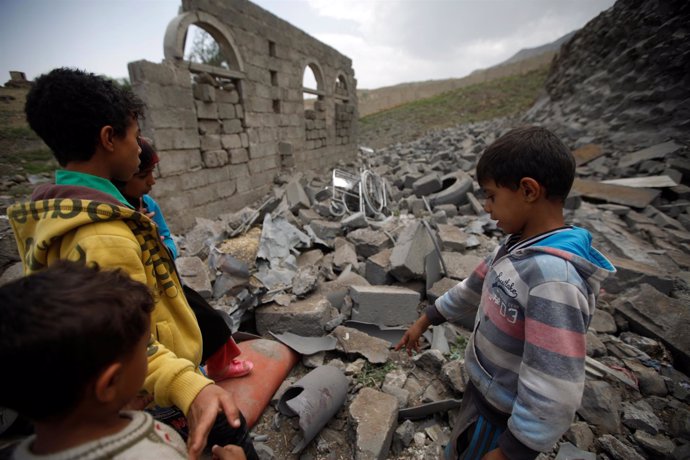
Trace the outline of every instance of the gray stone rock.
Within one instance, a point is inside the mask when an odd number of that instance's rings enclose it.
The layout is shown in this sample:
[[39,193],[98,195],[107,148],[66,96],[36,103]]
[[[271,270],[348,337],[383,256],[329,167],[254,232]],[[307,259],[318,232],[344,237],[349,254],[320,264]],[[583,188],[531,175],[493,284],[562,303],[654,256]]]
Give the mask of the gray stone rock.
[[[353,244],[343,238],[336,238],[336,250],[335,250],[333,263],[335,267],[342,269],[349,265],[353,267],[356,267],[358,263],[357,254]],[[339,245],[338,241],[343,241]]]
[[434,375],[438,375],[440,373],[443,366],[447,361],[443,355],[439,350],[429,349],[413,357],[416,366]]
[[621,297],[616,300],[613,305],[629,322],[631,330],[658,340],[668,347],[674,355],[676,366],[685,373],[690,373],[690,336],[687,332],[690,328],[690,310],[683,301],[666,296],[647,284],[643,284],[637,295],[630,297]]
[[359,460],[382,460],[387,458],[397,423],[398,403],[395,397],[370,388],[364,388],[359,392],[350,405],[349,410],[349,419],[355,431],[356,445],[354,459]]
[[337,309],[333,308],[328,300],[317,296],[312,297],[294,302],[288,306],[282,307],[270,304],[256,308],[255,313],[257,332],[266,337],[270,331],[276,333],[290,332],[298,335],[309,336],[321,336],[325,334],[325,325],[338,315]]
[[453,252],[443,251],[442,254],[448,272],[447,276],[457,280],[465,280],[483,260],[483,258],[470,254],[462,254]]
[[580,416],[589,423],[596,426],[601,432],[608,433],[620,433],[621,429],[620,423],[621,399],[619,391],[604,381],[592,380],[586,380],[582,401],[580,407],[577,411]]
[[364,213],[365,212],[358,212],[344,217],[341,221],[341,226],[347,229],[352,229],[365,228],[368,226],[368,222]]
[[438,191],[442,189],[442,183],[441,176],[437,173],[432,173],[424,176],[418,179],[412,184],[412,188],[416,196],[419,197],[425,196]]
[[467,247],[467,241],[472,235],[467,234],[455,225],[438,225],[438,234],[441,244],[442,251],[463,252]]
[[565,438],[579,448],[586,451],[590,449],[594,442],[594,435],[588,424],[585,422],[573,422],[564,435]]
[[365,278],[373,285],[387,285],[393,283],[393,277],[389,274],[390,268],[390,255],[393,249],[389,248],[383,250],[378,253],[373,255],[366,260],[365,271]]
[[0,277],[0,286],[21,278],[23,275],[23,266],[22,262],[15,262],[8,267],[2,274]]
[[643,400],[632,403],[624,403],[622,421],[624,425],[633,430],[642,430],[652,435],[656,435],[662,427],[662,421],[655,415],[651,406]]
[[670,458],[675,448],[674,442],[670,439],[662,434],[652,435],[645,431],[638,430],[634,433],[633,437],[638,444],[654,458]]
[[458,280],[445,277],[434,283],[430,290],[426,292],[428,302],[431,303],[435,302],[435,301],[453,287],[458,284]]
[[398,426],[395,431],[393,438],[392,449],[394,453],[399,454],[402,450],[410,445],[413,440],[415,432],[415,427],[414,423],[410,420],[406,420]]
[[596,454],[589,452],[583,450],[567,442],[565,443],[560,443],[558,449],[558,453],[555,460],[596,460]]
[[299,297],[303,297],[314,290],[318,282],[318,267],[312,265],[301,268],[293,279],[292,284],[292,293]]
[[638,381],[638,385],[641,393],[645,396],[666,396],[669,392],[664,379],[655,369],[645,366],[634,359],[624,359],[624,362],[629,369],[632,370]]
[[384,249],[392,247],[393,243],[390,239],[384,232],[373,230],[369,228],[362,228],[349,232],[347,235],[347,239],[354,243],[358,255],[366,258],[378,253]]
[[199,257],[178,257],[176,261],[177,270],[183,284],[193,289],[208,300],[212,297],[213,291],[210,280],[207,266]]
[[469,381],[469,377],[464,374],[464,360],[453,360],[442,365],[440,379],[448,388],[448,389],[457,394],[462,394],[465,392],[467,383]]
[[328,221],[319,219],[320,220],[315,220],[310,223],[311,228],[317,237],[327,242],[342,234],[342,229],[339,223],[337,222]]
[[289,208],[293,213],[297,212],[301,209],[309,208],[311,204],[307,195],[298,178],[296,178],[288,183],[286,186],[285,191],[288,202]]
[[617,330],[614,318],[611,314],[601,309],[596,309],[590,324],[590,328],[594,330],[599,333],[608,334],[614,334]]
[[395,396],[398,400],[399,404],[399,408],[407,407],[409,396],[409,392],[403,388],[407,378],[407,373],[401,369],[395,369],[387,374],[381,387],[381,390],[385,393]]
[[352,319],[387,326],[397,326],[410,324],[418,318],[417,307],[420,300],[419,294],[409,289],[393,286],[352,286],[349,291],[353,302]]
[[359,355],[364,357],[370,362],[374,364],[387,362],[389,357],[389,342],[369,335],[355,329],[342,326],[338,326],[332,331],[331,335],[335,337],[337,341],[336,349],[350,355]]
[[593,331],[589,330],[587,334],[586,341],[586,352],[587,356],[597,358],[595,357],[603,356],[607,354],[607,350],[605,345]]
[[634,448],[624,443],[610,434],[606,434],[597,439],[596,444],[598,447],[609,455],[615,460],[645,460],[643,456],[638,453]]
[[391,269],[391,275],[402,282],[417,278],[422,278],[424,274],[424,261],[427,254],[434,250],[433,242],[428,232],[421,223],[415,223],[407,227],[394,247],[392,251],[390,259]]

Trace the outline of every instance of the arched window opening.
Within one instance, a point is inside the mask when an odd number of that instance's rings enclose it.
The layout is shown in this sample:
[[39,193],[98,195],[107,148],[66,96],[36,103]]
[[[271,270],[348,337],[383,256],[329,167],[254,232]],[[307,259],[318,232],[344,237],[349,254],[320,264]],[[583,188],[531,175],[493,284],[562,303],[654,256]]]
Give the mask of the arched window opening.
[[326,112],[326,107],[324,99],[323,82],[322,73],[317,63],[311,63],[305,66],[302,83],[303,100],[305,117],[305,132],[306,150],[318,149],[327,145]]
[[230,69],[230,65],[227,58],[223,55],[220,44],[214,39],[212,35],[202,28],[191,24],[187,31],[187,39],[185,43],[184,59],[188,61],[226,69]]

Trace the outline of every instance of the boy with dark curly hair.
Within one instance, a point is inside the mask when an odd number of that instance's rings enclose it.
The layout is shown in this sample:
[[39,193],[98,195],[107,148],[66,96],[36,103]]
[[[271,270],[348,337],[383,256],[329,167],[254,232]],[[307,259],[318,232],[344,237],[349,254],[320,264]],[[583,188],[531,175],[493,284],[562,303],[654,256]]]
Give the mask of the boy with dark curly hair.
[[214,422],[213,434],[223,432],[222,444],[242,443],[249,458],[254,458],[256,454],[248,437],[246,425],[231,396],[199,371],[203,345],[199,325],[185,297],[173,263],[162,242],[157,228],[148,217],[134,209],[110,180],[128,181],[137,172],[140,151],[138,118],[142,116],[144,105],[132,92],[103,77],[75,69],[59,68],[37,78],[28,94],[25,109],[29,125],[49,146],[63,169],[56,172],[55,184],[43,184],[35,189],[29,201],[8,207],[8,215],[15,234],[26,274],[34,273],[63,259],[97,264],[104,268],[120,268],[132,278],[147,285],[154,294],[155,303],[151,318],[151,332],[155,340],[156,353],[150,356],[144,388],[154,399],[156,406],[178,408],[186,415],[185,427],[177,427],[184,435],[189,428],[189,457],[196,458],[204,447]]
[[470,276],[435,301],[405,334],[395,349],[419,350],[418,339],[430,325],[448,321],[462,325],[473,322],[473,332],[466,349],[464,367],[470,379],[445,458],[468,460],[533,459],[541,452],[548,451],[569,427],[582,398],[585,376],[586,333],[594,312],[601,282],[616,271],[611,263],[591,245],[591,236],[586,230],[564,224],[563,205],[574,180],[575,162],[571,153],[555,135],[540,126],[513,129],[489,146],[478,161],[476,178],[486,195],[484,208],[509,236]]
[[[151,339],[149,315],[154,308],[154,299],[146,286],[133,280],[120,270],[103,271],[74,262],[58,261],[49,268],[0,287],[0,362],[16,371],[14,378],[0,379],[0,406],[11,408],[32,420],[35,427],[35,434],[21,441],[14,450],[12,458],[16,460],[99,458],[125,459],[148,458],[185,459],[187,454],[184,442],[172,428],[156,421],[146,412],[124,410],[125,405],[137,395],[145,379],[149,355],[157,351]],[[245,458],[240,452],[221,452],[222,458]]]

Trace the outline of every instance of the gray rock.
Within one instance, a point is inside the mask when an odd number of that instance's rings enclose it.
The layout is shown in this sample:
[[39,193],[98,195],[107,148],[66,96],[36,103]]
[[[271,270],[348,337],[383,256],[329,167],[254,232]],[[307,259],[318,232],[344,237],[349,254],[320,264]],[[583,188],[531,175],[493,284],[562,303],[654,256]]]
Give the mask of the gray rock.
[[365,278],[373,285],[384,285],[391,284],[393,280],[392,276],[389,274],[390,270],[390,255],[393,249],[389,248],[383,250],[367,259],[365,269]]
[[588,424],[585,422],[573,422],[564,435],[565,439],[573,443],[578,448],[586,451],[590,449],[594,442],[594,435]]
[[601,432],[608,433],[620,433],[621,429],[620,423],[621,399],[619,391],[604,381],[592,380],[586,380],[582,401],[580,407],[577,411],[580,416],[589,423],[596,426]]
[[413,440],[415,432],[415,427],[414,423],[410,420],[406,420],[399,425],[396,429],[394,433],[393,440],[392,449],[394,453],[399,453],[405,448],[409,446]]
[[559,444],[558,453],[555,460],[596,460],[596,454],[585,451],[567,442]]
[[666,436],[660,434],[652,435],[647,432],[638,430],[634,434],[633,436],[636,442],[646,451],[652,455],[652,458],[670,458],[675,448],[674,442]]
[[467,247],[467,241],[473,236],[464,232],[454,225],[438,225],[438,235],[441,242],[442,251],[463,252]]
[[615,460],[645,460],[643,456],[638,453],[634,448],[622,442],[610,434],[606,434],[597,439],[596,444],[598,447],[609,455]]
[[428,232],[420,222],[407,227],[394,247],[390,257],[391,271],[391,275],[402,282],[417,278],[422,278],[424,274],[424,261],[427,254],[434,250],[434,246]]
[[199,257],[178,257],[176,261],[177,270],[183,284],[193,289],[208,300],[212,297],[213,291],[210,280],[207,266]]
[[441,369],[440,379],[450,390],[457,394],[463,394],[466,389],[466,385],[470,378],[464,374],[464,360],[454,360],[454,361],[450,361],[444,364]]
[[294,302],[288,306],[282,307],[270,304],[256,308],[255,313],[257,332],[266,337],[270,331],[276,333],[291,332],[298,335],[309,336],[321,336],[325,334],[325,325],[331,320],[337,316],[337,310],[333,308],[328,300],[316,296]]
[[590,324],[590,328],[594,330],[599,333],[608,334],[614,334],[617,330],[614,318],[611,314],[601,309],[596,309]]
[[8,267],[2,274],[0,277],[0,286],[16,280],[23,276],[23,266],[22,262],[15,262]]
[[662,421],[655,415],[651,406],[643,400],[632,403],[624,403],[622,421],[624,425],[633,430],[642,430],[652,435],[656,435],[662,427]]
[[397,326],[411,324],[418,318],[417,307],[420,300],[419,294],[409,289],[395,286],[352,286],[349,291],[353,302],[352,319],[387,326]]
[[355,329],[342,326],[338,326],[331,333],[338,341],[336,349],[350,355],[358,355],[362,356],[372,363],[384,363],[388,361],[389,355],[389,343],[384,340],[370,336]]
[[313,220],[309,225],[317,237],[327,242],[342,234],[342,229],[339,222],[335,222],[323,220]]
[[438,375],[441,371],[441,369],[446,362],[446,360],[442,353],[438,350],[431,349],[423,352],[413,357],[416,366],[434,375]]
[[[349,265],[353,267],[357,266],[358,262],[356,250],[354,245],[348,241],[342,238],[336,238],[336,250],[335,250],[333,263],[335,267],[342,269]],[[342,243],[338,243],[338,241],[342,241]]]
[[349,419],[355,431],[356,445],[354,459],[359,460],[371,459],[382,460],[388,456],[393,436],[397,423],[398,403],[396,398],[370,388],[364,388],[359,392],[350,405],[349,410]]
[[389,237],[383,232],[374,230],[367,228],[362,228],[349,232],[346,238],[355,244],[357,254],[365,258],[372,256],[378,253],[384,249],[392,247],[393,244]]

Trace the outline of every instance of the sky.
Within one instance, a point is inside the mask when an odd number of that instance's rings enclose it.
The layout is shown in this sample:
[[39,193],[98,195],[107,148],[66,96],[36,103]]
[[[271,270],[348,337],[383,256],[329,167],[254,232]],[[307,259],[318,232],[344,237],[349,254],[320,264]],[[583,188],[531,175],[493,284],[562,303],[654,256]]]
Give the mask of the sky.
[[[522,49],[543,45],[585,25],[589,20],[613,5],[614,0],[256,0],[255,3],[351,58],[360,89],[371,89],[407,82],[463,77],[474,70],[498,64]],[[76,67],[115,78],[128,77],[127,63],[143,59],[158,63],[163,59],[163,36],[168,23],[177,15],[181,2],[177,0],[0,0],[0,85],[9,80],[9,70],[22,70],[30,79],[59,66]]]

